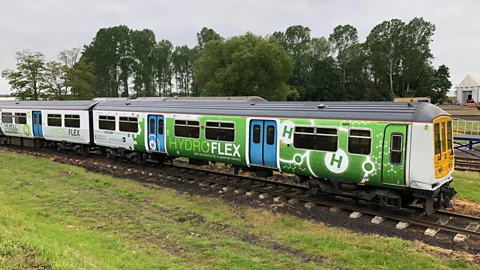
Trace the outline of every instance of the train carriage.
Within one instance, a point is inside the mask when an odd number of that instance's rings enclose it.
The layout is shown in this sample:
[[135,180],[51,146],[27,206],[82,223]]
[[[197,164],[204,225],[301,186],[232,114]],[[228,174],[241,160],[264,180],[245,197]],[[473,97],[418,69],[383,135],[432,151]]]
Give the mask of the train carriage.
[[70,149],[81,151],[85,151],[85,147],[92,143],[90,121],[91,114],[90,109],[98,103],[98,101],[1,101],[0,104],[1,117],[0,128],[10,143],[20,145],[34,145],[42,144],[46,142],[59,148]]

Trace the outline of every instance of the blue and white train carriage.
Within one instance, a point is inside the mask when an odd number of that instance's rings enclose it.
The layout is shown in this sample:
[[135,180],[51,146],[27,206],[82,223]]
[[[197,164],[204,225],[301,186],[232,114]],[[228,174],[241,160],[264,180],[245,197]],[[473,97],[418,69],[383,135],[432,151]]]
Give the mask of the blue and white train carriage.
[[69,149],[71,144],[73,149],[81,153],[89,149],[87,147],[93,143],[93,137],[90,131],[93,125],[91,109],[101,101],[88,100],[86,101],[1,101],[1,111],[0,128],[5,136],[0,139],[5,143],[16,145],[37,146],[43,141],[60,149]]

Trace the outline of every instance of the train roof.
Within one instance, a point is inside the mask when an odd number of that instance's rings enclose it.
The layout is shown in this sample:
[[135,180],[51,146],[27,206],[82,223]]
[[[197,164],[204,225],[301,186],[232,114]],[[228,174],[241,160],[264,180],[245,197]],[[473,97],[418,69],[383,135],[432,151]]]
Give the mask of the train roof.
[[15,100],[9,101],[0,101],[0,109],[33,109],[44,110],[53,109],[57,110],[61,109],[78,110],[88,110],[101,101],[95,100],[71,100],[59,101],[55,100],[51,101],[47,101],[43,100],[39,101],[35,101],[27,100],[29,101]]
[[213,97],[140,97],[133,99],[135,100],[152,101],[152,100],[163,101],[229,101],[248,102],[246,101],[255,102],[266,102],[268,101],[258,96],[215,96]]
[[208,99],[204,100],[187,101],[177,100],[179,101],[152,99],[134,99],[132,100],[107,100],[97,105],[94,110],[123,111],[148,112],[155,113],[199,114],[212,115],[226,115],[260,117],[301,118],[312,119],[336,119],[347,120],[388,121],[423,122],[431,122],[436,118],[440,116],[449,114],[440,108],[430,103],[418,102],[401,103],[395,102],[324,102],[320,101],[314,102],[295,102],[291,101],[285,102],[238,102],[227,100],[212,100]]

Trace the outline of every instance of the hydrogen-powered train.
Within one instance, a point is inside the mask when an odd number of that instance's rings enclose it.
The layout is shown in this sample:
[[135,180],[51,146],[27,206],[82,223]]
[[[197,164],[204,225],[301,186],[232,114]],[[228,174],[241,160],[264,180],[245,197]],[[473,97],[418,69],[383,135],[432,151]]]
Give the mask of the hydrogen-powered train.
[[104,99],[79,101],[1,101],[0,143],[7,144],[73,150],[82,153],[94,151],[110,156],[118,156],[139,162],[154,161],[161,162],[179,157],[188,158],[192,164],[203,164],[211,162],[221,162],[229,165],[236,171],[240,169],[256,171],[259,176],[268,177],[275,171],[293,174],[301,181],[308,181],[312,193],[325,193],[356,198],[396,208],[410,204],[415,201],[423,205],[427,214],[432,214],[437,210],[453,206],[456,192],[450,185],[453,180],[454,160],[452,130],[452,117],[440,108],[429,103],[365,102],[270,102],[258,97],[179,99],[175,98]]

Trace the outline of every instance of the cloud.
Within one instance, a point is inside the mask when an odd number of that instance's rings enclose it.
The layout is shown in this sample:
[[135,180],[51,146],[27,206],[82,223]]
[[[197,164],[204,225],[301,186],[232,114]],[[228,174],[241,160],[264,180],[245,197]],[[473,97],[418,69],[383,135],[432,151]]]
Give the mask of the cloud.
[[[400,1],[370,0],[363,1],[303,0],[222,0],[179,0],[175,1],[159,0],[86,0],[82,1],[62,0],[51,0],[37,1],[18,0],[16,1],[2,1],[0,12],[0,70],[15,67],[15,52],[24,49],[43,52],[49,61],[55,59],[60,50],[83,46],[91,41],[98,29],[122,24],[134,29],[152,28],[158,40],[163,39],[171,40],[175,45],[194,45],[196,41],[196,33],[204,26],[213,28],[223,36],[229,37],[250,31],[256,34],[266,35],[278,30],[285,30],[288,26],[298,24],[308,26],[312,31],[312,36],[328,36],[336,25],[343,24],[351,24],[358,29],[361,40],[365,39],[371,29],[382,21],[397,18],[407,21],[414,17],[423,17],[437,26],[431,47],[435,58],[434,65],[445,64],[450,68],[452,85],[458,84],[468,73],[480,74],[480,67],[475,60],[480,57],[480,38],[477,34],[480,29],[476,13],[480,6],[478,1],[456,1],[414,0]],[[0,94],[10,93],[8,84],[0,77]]]

